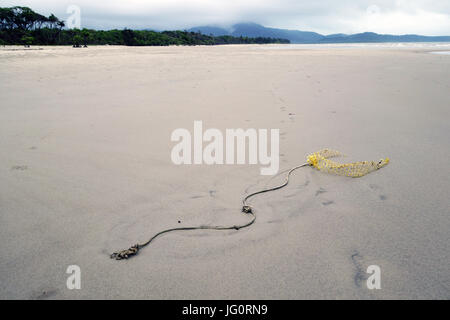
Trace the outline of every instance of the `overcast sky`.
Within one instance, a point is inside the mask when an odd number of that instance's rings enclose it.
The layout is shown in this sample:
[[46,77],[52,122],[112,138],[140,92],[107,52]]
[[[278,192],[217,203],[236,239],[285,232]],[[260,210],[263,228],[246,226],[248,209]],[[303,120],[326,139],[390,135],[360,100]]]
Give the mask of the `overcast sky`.
[[256,22],[266,26],[319,32],[324,34],[339,33],[355,33],[369,31],[380,33],[399,34],[413,33],[427,35],[450,35],[450,0],[292,0],[69,0],[45,0],[18,1],[0,0],[0,6],[28,6],[36,11],[47,15],[53,13],[64,21],[68,16],[65,9],[73,3],[81,8],[81,27],[101,29],[121,28],[152,28],[160,30],[183,29],[204,25],[228,26],[238,22]]

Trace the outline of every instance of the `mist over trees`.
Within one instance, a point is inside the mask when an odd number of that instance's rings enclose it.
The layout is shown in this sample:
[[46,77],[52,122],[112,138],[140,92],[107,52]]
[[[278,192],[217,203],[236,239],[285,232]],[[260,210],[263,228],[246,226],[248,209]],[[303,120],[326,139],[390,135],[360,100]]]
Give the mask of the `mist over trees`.
[[8,8],[0,8],[0,45],[73,45],[79,47],[89,45],[107,45],[150,46],[185,45],[209,45],[232,44],[253,44],[276,43],[289,43],[289,40],[263,37],[249,38],[251,37],[235,37],[227,35],[223,36],[206,35],[199,32],[177,31],[165,31],[161,32],[142,30],[106,30],[108,31],[85,29],[81,30],[75,29],[65,29],[65,22],[52,14],[47,17],[38,13],[27,7],[16,6]]

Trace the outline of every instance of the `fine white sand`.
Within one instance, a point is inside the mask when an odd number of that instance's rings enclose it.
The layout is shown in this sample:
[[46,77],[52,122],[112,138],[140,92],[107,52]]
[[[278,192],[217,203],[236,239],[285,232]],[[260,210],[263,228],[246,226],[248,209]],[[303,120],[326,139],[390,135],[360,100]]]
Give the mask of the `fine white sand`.
[[[46,47],[39,51],[0,47],[0,299],[142,298],[157,299],[324,299],[450,298],[450,221],[449,217],[450,99],[450,56],[429,54],[440,47],[412,46],[264,46],[168,47],[163,48],[93,47],[85,49]],[[280,182],[284,177],[261,177],[258,165],[175,166],[170,159],[172,131],[178,127],[192,130],[193,120],[202,120],[205,128],[280,128],[281,171],[304,162],[307,154],[325,147],[340,150],[349,156],[341,161],[391,159],[389,166],[358,179],[327,175],[308,167],[296,172],[287,188],[251,199],[258,217],[254,226],[238,231],[192,231],[164,235],[127,262],[110,260],[109,253],[148,239],[153,234],[165,228],[203,224],[238,224],[249,220],[240,210],[243,195]],[[67,267],[74,264],[81,267],[81,290],[66,289]],[[366,285],[368,265],[381,267],[381,290],[369,290]]]

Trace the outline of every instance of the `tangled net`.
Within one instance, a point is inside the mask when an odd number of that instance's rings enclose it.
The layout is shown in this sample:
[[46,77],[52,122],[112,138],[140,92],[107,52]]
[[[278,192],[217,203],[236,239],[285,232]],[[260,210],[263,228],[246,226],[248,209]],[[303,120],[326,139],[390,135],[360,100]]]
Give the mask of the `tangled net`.
[[327,149],[324,149],[317,152],[310,154],[307,158],[307,163],[321,171],[327,172],[333,174],[350,177],[360,177],[372,172],[381,168],[389,163],[389,158],[382,159],[377,162],[375,161],[365,161],[343,164],[335,162],[328,159],[334,157],[343,156],[339,151]]

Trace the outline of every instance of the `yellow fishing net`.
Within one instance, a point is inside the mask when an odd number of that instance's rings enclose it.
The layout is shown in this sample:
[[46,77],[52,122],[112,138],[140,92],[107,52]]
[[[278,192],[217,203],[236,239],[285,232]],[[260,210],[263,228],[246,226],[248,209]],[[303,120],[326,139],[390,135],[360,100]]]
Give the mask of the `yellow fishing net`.
[[342,154],[338,151],[327,149],[322,150],[311,154],[307,157],[307,163],[321,171],[322,171],[343,176],[354,177],[360,177],[365,175],[373,171],[377,170],[381,168],[389,163],[389,158],[382,159],[379,161],[364,161],[344,164],[338,163],[328,159],[333,157],[342,156]]

